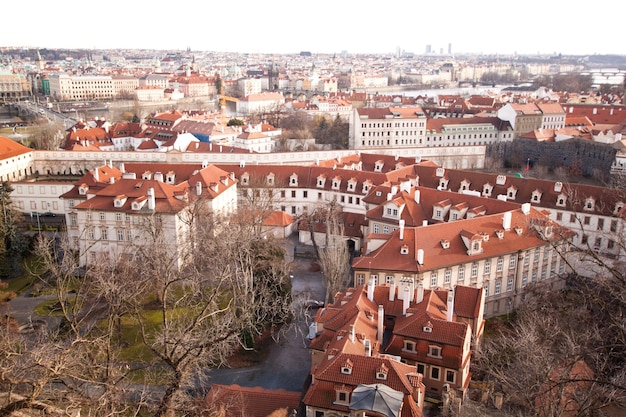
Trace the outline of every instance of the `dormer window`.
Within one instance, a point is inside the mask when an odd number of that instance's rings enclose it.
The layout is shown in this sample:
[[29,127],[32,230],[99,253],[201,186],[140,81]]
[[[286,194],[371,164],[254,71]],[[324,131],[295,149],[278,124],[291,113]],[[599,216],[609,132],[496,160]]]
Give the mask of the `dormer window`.
[[557,198],[556,206],[563,207],[566,205],[567,198],[565,194],[560,194]]
[[382,192],[380,191],[376,191],[375,195],[377,196],[375,197],[380,197],[382,196]]
[[354,191],[356,187],[356,180],[354,179],[352,179],[348,181],[348,191]]
[[127,200],[127,197],[124,195],[120,195],[116,197],[114,201],[114,207],[119,208],[123,207],[123,206]]
[[504,237],[504,230],[500,229],[499,229],[495,231],[495,233],[498,238],[499,239],[503,239]]
[[273,186],[275,181],[275,174],[273,173],[269,173],[266,178],[267,185],[269,186]]
[[372,183],[368,180],[364,182],[362,186],[362,192],[363,194],[367,194],[368,193],[370,189],[372,184],[370,184]]
[[405,340],[404,342],[404,346],[403,350],[405,351],[412,352],[416,352],[416,345],[415,341],[409,340]]
[[449,249],[450,245],[450,244],[449,240],[441,240],[440,243],[443,249]]
[[345,405],[345,406],[349,405],[350,399],[350,392],[349,388],[344,385],[341,386],[336,388],[336,398],[335,403],[341,405]]
[[376,379],[381,380],[387,380],[388,371],[388,367],[383,363],[381,363],[381,365],[377,368],[376,373]]
[[348,358],[344,363],[341,367],[341,373],[347,375],[351,375],[352,373],[353,365],[352,361]]
[[79,187],[78,192],[79,190],[79,195],[86,195],[89,188],[86,184],[83,184]]
[[468,190],[470,186],[470,182],[468,180],[464,179],[465,180],[461,181],[459,191],[460,192]]
[[514,200],[516,197],[517,192],[517,188],[514,186],[512,186],[507,189],[507,198],[510,199]]
[[442,354],[442,350],[441,347],[432,345],[429,346],[428,356],[437,358],[441,358],[442,357],[441,352]]
[[624,207],[624,203],[622,202],[617,202],[615,206],[614,213],[616,215],[620,213],[620,212]]
[[473,240],[472,243],[471,250],[472,248],[472,253],[479,253],[481,252],[482,244],[481,246],[482,240],[483,239],[476,239],[478,240]]
[[341,179],[339,178],[334,178],[332,182],[332,189],[335,190],[339,190],[341,183]]
[[293,173],[290,177],[289,185],[297,187],[298,185],[298,178],[297,174]]
[[404,244],[401,247],[400,252],[402,255],[406,255],[410,252],[409,251],[408,245]]
[[595,199],[592,197],[590,197],[585,200],[584,210],[585,210],[589,211],[594,210],[595,204]]
[[423,332],[428,333],[432,333],[432,324],[430,321],[424,325],[423,328]]
[[382,172],[383,166],[384,166],[384,162],[380,160],[375,162],[375,166],[374,171],[377,172]]
[[515,225],[514,230],[518,236],[522,236],[521,235],[523,231],[522,227],[518,226],[516,226]]
[[449,180],[446,178],[441,178],[439,181],[438,191],[439,190],[445,190],[447,189]]
[[498,175],[496,179],[496,184],[499,185],[504,185],[506,182],[506,176],[504,175]]
[[322,175],[321,175],[317,177],[317,187],[319,188],[323,188],[325,185],[326,177]]
[[494,186],[488,183],[483,185],[483,189],[482,194],[487,197],[491,196],[492,191]]
[[249,183],[250,177],[249,173],[246,172],[241,175],[241,179],[242,185],[248,185]]
[[532,192],[531,198],[531,202],[535,203],[539,203],[542,195],[542,193],[541,191],[537,189]]
[[145,180],[150,180],[152,177],[152,172],[150,171],[145,171],[142,175],[142,179]]
[[174,172],[172,171],[171,171],[166,174],[166,183],[170,184],[174,184],[175,182],[175,178],[176,176]]
[[561,192],[563,184],[561,184],[563,183],[558,181],[554,183],[554,192]]
[[443,177],[445,173],[445,169],[441,167],[438,167],[436,170],[436,177]]

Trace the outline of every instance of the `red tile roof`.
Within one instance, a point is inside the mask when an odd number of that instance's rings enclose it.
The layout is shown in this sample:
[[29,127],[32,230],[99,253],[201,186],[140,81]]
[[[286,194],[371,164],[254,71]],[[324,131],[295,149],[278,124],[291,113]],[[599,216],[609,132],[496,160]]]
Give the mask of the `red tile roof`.
[[4,160],[20,155],[28,153],[33,151],[33,149],[24,146],[16,142],[9,138],[0,135],[0,160]]
[[205,397],[206,408],[220,416],[245,417],[287,417],[291,416],[293,411],[298,409],[300,401],[301,393],[297,392],[287,391],[282,389],[272,390],[259,387],[245,387],[237,385],[229,385],[213,384]]

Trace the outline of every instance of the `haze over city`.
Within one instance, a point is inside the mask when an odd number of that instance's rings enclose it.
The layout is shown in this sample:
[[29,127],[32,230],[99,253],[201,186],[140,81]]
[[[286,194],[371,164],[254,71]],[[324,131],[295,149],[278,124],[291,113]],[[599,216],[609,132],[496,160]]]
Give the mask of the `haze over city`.
[[44,6],[27,8],[23,2],[11,2],[3,6],[3,23],[0,29],[0,45],[6,47],[126,49],[192,50],[259,53],[296,53],[303,50],[318,53],[394,53],[398,50],[420,54],[430,45],[433,53],[447,53],[450,44],[452,53],[585,55],[592,54],[625,54],[618,27],[600,19],[588,20],[587,15],[596,11],[606,16],[617,4],[607,0],[593,1],[587,13],[563,3],[532,0],[518,5],[491,0],[475,3],[452,0],[443,3],[400,0],[392,3],[358,3],[323,0],[305,3],[276,0],[269,2],[250,1],[206,3],[199,7],[193,4],[170,5],[161,8],[148,3],[114,0],[104,3],[86,3],[76,0],[61,0]]

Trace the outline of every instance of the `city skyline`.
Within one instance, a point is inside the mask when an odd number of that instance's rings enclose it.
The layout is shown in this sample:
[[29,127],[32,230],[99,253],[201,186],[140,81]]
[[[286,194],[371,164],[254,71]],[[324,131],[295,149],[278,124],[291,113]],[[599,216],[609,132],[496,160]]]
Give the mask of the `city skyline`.
[[[616,30],[614,34],[606,24],[585,22],[581,31],[582,17],[579,10],[560,3],[529,0],[520,7],[503,8],[501,2],[487,0],[478,6],[455,0],[449,0],[445,5],[401,0],[382,10],[377,6],[322,0],[305,5],[281,0],[265,3],[243,0],[237,3],[217,2],[202,11],[186,5],[178,10],[172,8],[145,7],[146,3],[111,0],[99,8],[74,0],[61,0],[33,11],[25,10],[20,2],[12,2],[4,6],[4,16],[15,16],[5,20],[0,28],[0,46],[60,49],[136,49],[181,50],[277,54],[307,51],[314,53],[395,53],[399,50],[423,55],[429,45],[433,53],[447,53],[450,45],[452,53],[515,54],[561,54],[565,55],[626,54]],[[607,0],[593,2],[594,10],[610,10],[615,5]]]

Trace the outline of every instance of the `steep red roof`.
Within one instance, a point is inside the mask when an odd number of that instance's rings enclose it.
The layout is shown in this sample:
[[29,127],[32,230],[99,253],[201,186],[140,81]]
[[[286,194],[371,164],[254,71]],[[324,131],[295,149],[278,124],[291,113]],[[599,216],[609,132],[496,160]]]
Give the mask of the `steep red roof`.
[[238,417],[267,417],[271,415],[274,417],[287,417],[291,416],[293,411],[298,409],[299,406],[301,393],[297,392],[287,391],[282,389],[272,390],[259,387],[244,387],[236,384],[230,385],[213,384],[206,396],[205,401],[207,408],[211,411],[215,411],[219,415]]

